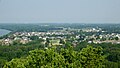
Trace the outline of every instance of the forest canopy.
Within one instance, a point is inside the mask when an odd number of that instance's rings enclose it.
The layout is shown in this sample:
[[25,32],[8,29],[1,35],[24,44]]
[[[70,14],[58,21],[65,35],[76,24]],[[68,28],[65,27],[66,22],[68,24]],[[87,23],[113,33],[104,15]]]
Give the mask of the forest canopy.
[[86,46],[88,47],[84,48],[80,51],[76,51],[72,48],[74,47],[62,48],[58,48],[54,47],[46,49],[37,49],[30,51],[28,56],[26,57],[17,58],[13,59],[9,62],[7,62],[4,66],[4,68],[59,68],[57,67],[62,68],[100,68],[104,67],[104,62],[105,60],[103,54],[102,56],[103,51],[102,53],[102,48],[100,47],[95,48],[91,46]]

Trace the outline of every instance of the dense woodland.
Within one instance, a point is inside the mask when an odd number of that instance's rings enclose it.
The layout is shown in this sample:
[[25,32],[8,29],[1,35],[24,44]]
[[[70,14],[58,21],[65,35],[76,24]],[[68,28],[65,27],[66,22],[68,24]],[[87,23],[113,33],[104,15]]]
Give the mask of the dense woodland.
[[[24,68],[24,65],[29,68],[29,67],[29,63],[31,66],[33,65],[33,68],[35,67],[36,66],[40,67],[44,66],[43,67],[49,68],[50,66],[53,67],[58,67],[56,66],[64,67],[64,66],[68,68],[69,66],[70,65],[71,65],[70,67],[74,67],[76,68],[76,66],[79,67],[88,68],[89,64],[92,64],[89,66],[93,66],[93,67],[98,65],[101,68],[101,66],[107,68],[119,68],[120,66],[120,45],[116,44],[105,43],[103,44],[89,44],[85,42],[80,43],[75,47],[72,46],[70,42],[68,42],[64,45],[66,46],[58,46],[54,48],[52,47],[48,47],[48,49],[44,48],[44,45],[40,44],[41,43],[36,40],[37,41],[33,41],[27,44],[21,45],[22,44],[17,44],[10,46],[0,46],[0,64],[1,68],[4,66],[4,68],[16,68],[16,66],[21,67],[21,65],[23,65],[22,67]],[[96,55],[99,56],[101,56],[97,58]],[[101,60],[99,60],[100,58],[103,57]],[[61,56],[61,53],[65,53],[63,54]],[[47,60],[50,62],[45,62]],[[28,62],[28,63],[22,63],[24,62]],[[84,57],[82,58],[81,59],[82,55]],[[72,48],[72,49],[69,48],[73,47]],[[47,55],[44,54],[48,53],[47,54]],[[36,65],[34,66],[34,63]],[[86,46],[89,45],[91,46]],[[66,56],[67,58],[64,57]],[[45,57],[46,59],[43,58]],[[43,61],[38,61],[41,60]],[[60,63],[63,62],[65,63]],[[81,63],[83,62],[84,62],[85,63]],[[95,63],[97,62],[98,64]],[[95,58],[93,58],[94,56]],[[71,62],[70,60],[71,58]],[[95,49],[97,50],[94,50]],[[61,51],[62,50],[64,51]],[[42,54],[44,55],[41,55]],[[97,61],[94,61],[95,60]],[[66,63],[67,62],[69,63]],[[86,63],[87,62],[89,63]],[[61,65],[63,66],[60,66]]]
[[12,59],[11,61],[4,65],[4,68],[9,68],[7,67],[14,68],[18,67],[23,68],[27,68],[25,67],[30,68],[59,68],[57,67],[62,68],[90,68],[88,67],[93,68],[93,67],[97,68],[95,67],[100,68],[105,67],[104,64],[104,56],[102,56],[102,49],[101,47],[95,48],[91,47],[93,46],[88,46],[87,48],[83,48],[80,52],[76,51],[74,51],[72,47],[64,48],[57,48],[53,47],[55,48],[43,49],[44,50],[37,49],[29,52],[29,55],[27,57],[23,57],[18,59]]

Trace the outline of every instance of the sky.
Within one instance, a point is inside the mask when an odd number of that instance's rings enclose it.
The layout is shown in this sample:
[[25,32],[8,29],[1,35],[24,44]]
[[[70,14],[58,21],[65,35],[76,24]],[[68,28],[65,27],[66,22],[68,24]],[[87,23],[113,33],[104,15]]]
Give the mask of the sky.
[[120,23],[120,0],[0,0],[0,23]]

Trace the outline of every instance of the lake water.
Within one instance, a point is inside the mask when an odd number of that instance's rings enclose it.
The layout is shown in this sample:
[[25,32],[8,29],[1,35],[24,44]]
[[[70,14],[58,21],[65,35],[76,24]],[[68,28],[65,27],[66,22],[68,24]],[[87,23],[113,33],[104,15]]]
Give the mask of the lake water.
[[6,35],[7,34],[11,32],[11,31],[3,29],[0,29],[0,36]]

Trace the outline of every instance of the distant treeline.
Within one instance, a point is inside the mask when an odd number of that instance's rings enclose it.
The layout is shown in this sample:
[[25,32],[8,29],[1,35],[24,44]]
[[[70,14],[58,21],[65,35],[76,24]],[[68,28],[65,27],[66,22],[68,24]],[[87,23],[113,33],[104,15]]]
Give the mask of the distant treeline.
[[28,32],[37,32],[41,31],[42,32],[53,30],[62,30],[64,28],[61,28],[54,26],[42,25],[41,23],[40,25],[36,24],[0,24],[0,29],[5,29],[9,30],[13,32],[25,32],[23,31]]
[[21,32],[25,31],[29,32],[36,31],[45,31],[56,30],[60,30],[64,29],[60,27],[69,28],[73,28],[78,29],[91,27],[89,28],[101,28],[105,31],[107,31],[107,33],[114,33],[112,32],[116,33],[120,33],[120,29],[119,31],[120,27],[120,24],[87,24],[73,23],[72,24],[68,23],[46,23],[32,24],[15,24],[11,23],[13,24],[9,23],[10,24],[0,24],[0,29],[5,29],[15,32]]

